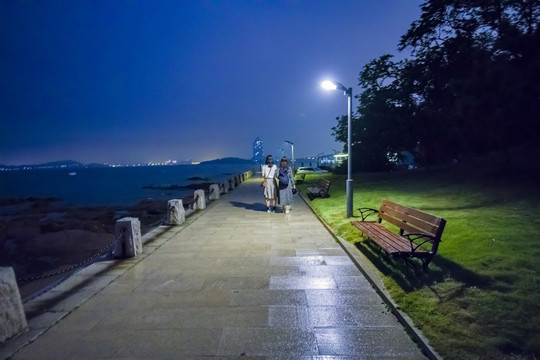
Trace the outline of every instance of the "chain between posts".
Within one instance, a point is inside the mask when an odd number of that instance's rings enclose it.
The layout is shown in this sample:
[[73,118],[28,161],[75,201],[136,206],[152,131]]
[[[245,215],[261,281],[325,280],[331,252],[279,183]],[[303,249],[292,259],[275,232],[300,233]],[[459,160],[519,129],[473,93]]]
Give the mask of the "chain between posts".
[[25,283],[40,280],[60,275],[74,270],[92,261],[105,254],[112,248],[116,241],[113,241],[107,245],[107,246],[97,253],[79,263],[57,271],[38,275],[34,275],[19,279],[17,279],[18,284]]
[[164,224],[166,219],[167,218],[163,217],[161,219],[154,223],[147,225],[143,227],[141,225],[141,233],[143,232],[143,228],[144,229],[146,233],[146,230],[152,229],[159,226]]

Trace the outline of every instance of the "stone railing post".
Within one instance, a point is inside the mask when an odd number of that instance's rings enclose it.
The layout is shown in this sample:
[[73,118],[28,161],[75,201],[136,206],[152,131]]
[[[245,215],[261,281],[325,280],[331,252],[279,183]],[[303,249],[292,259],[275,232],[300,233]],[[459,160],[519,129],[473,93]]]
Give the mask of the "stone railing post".
[[229,190],[233,190],[235,187],[235,182],[233,178],[229,178],[231,179],[228,179],[229,186]]
[[184,210],[182,199],[172,199],[168,201],[167,214],[167,225],[178,225],[182,224],[185,220],[185,208]]
[[245,181],[246,180],[246,176],[245,173],[242,173],[241,176],[242,181]]
[[126,258],[135,257],[142,252],[142,240],[140,226],[140,222],[138,218],[126,217],[121,219],[117,220],[115,227],[116,238],[115,243],[115,247],[113,253],[116,258]]
[[194,199],[195,203],[194,205],[194,209],[201,210],[205,209],[206,207],[206,202],[204,190],[200,189],[199,190],[195,190],[194,195]]
[[210,185],[210,190],[209,199],[212,200],[216,200],[220,198],[220,192],[219,185],[217,184],[214,184]]
[[27,323],[14,272],[12,267],[0,267],[0,309],[2,309],[0,312],[0,344],[9,339],[23,332],[27,327]]
[[225,182],[222,182],[223,193],[225,193],[225,194],[229,192],[229,182],[227,181],[223,181]]

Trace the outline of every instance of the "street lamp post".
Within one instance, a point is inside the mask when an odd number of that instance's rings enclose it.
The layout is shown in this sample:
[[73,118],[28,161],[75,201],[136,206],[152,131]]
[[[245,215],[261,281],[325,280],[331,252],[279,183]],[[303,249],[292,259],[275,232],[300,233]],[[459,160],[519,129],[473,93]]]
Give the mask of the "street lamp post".
[[348,177],[346,183],[347,213],[347,218],[353,217],[353,188],[351,154],[352,156],[351,139],[351,130],[352,108],[352,88],[347,88],[338,82],[332,81],[327,81],[322,82],[322,87],[328,90],[336,90],[338,89],[344,91],[344,95],[348,95],[348,134],[347,138],[348,160]]
[[294,143],[290,141],[286,140],[283,140],[287,143],[291,145],[291,153],[292,161],[291,159],[292,165],[293,170],[295,168],[294,161]]

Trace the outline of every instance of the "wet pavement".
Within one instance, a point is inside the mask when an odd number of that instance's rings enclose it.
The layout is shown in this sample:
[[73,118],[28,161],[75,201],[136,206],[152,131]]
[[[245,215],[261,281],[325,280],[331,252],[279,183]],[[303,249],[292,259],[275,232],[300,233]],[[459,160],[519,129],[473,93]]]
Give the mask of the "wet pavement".
[[[43,313],[30,321],[31,331],[25,336],[36,340],[18,350],[12,359],[179,359],[183,358],[300,359],[425,359],[418,347],[410,338],[356,266],[301,199],[296,195],[290,215],[266,212],[258,179],[250,179],[199,214],[188,224],[176,227],[163,227],[155,231],[156,240],[145,244],[143,255],[136,259],[98,263],[78,273],[59,288],[33,301],[27,310]],[[63,290],[62,301],[50,301]]]

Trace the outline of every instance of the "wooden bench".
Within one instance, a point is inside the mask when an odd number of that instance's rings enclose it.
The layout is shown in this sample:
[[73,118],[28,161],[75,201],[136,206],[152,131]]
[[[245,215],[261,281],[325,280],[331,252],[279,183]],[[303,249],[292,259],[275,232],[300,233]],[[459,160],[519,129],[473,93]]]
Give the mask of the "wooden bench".
[[[359,208],[362,217],[362,221],[352,221],[351,224],[358,228],[369,239],[390,255],[407,259],[414,258],[421,259],[424,269],[426,269],[437,251],[446,222],[444,219],[421,211],[392,202],[388,200],[383,200],[379,210],[368,208]],[[394,225],[400,229],[397,234],[382,225],[383,220]],[[366,221],[367,217],[376,214],[378,215],[378,221]]]
[[325,179],[321,179],[318,184],[317,186],[307,188],[310,199],[314,199],[316,197],[326,198],[330,195],[328,194],[331,182],[330,181]]
[[295,183],[298,184],[303,183],[305,179],[306,175],[306,173],[297,173],[294,178],[295,179]]

